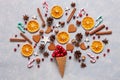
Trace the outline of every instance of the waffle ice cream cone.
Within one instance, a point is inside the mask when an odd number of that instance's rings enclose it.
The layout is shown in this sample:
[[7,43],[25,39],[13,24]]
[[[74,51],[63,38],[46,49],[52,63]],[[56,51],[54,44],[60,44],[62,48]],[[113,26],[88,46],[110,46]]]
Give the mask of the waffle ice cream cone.
[[59,71],[62,78],[63,78],[64,74],[65,67],[66,61],[66,56],[62,56],[64,57],[56,57],[56,59],[58,66]]

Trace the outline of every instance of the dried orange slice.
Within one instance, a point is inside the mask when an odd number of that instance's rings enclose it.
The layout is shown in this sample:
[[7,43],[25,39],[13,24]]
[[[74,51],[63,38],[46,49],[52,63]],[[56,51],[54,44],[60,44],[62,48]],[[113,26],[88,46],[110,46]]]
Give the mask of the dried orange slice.
[[94,19],[92,17],[88,17],[88,16],[84,18],[83,19],[81,24],[82,26],[85,30],[91,30],[94,26],[95,22],[94,24]]
[[61,6],[55,5],[57,6],[53,6],[51,10],[51,16],[55,18],[59,18],[62,17],[63,13],[63,10]]
[[94,40],[91,45],[91,50],[97,54],[98,54],[102,51],[104,46],[102,42],[98,40]]
[[34,20],[30,20],[27,25],[27,29],[28,31],[34,33],[32,32],[37,32],[39,29],[39,23],[38,22]]
[[31,44],[24,44],[21,49],[21,52],[23,56],[28,57],[32,55],[33,53],[33,48]]
[[58,33],[56,37],[57,41],[62,44],[64,44],[68,42],[69,40],[69,34],[67,32],[63,31],[62,31]]

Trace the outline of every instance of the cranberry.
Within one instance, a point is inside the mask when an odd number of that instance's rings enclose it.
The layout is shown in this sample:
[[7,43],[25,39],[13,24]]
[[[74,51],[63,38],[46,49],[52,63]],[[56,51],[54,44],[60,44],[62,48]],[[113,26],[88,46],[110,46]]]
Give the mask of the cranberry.
[[64,56],[64,53],[61,53],[60,56]]
[[99,56],[96,56],[96,59],[99,59]]
[[36,46],[33,47],[36,48]]
[[100,39],[100,35],[98,35],[98,39]]
[[43,63],[44,62],[44,58],[42,58]]
[[110,51],[110,49],[107,49],[107,53],[111,52]]
[[106,57],[106,54],[104,52],[103,57]]
[[28,60],[30,60],[30,57],[28,57]]
[[17,44],[18,47],[20,47],[20,44]]
[[40,65],[38,63],[37,68],[40,68]]
[[88,13],[85,15],[88,16]]
[[78,62],[80,63],[81,61],[79,58]]
[[57,54],[56,57],[60,57],[60,54]]
[[69,60],[73,57],[69,56]]
[[47,14],[45,14],[45,17],[47,17]]
[[71,53],[73,53],[73,50],[71,50]]
[[93,36],[93,41],[95,38],[95,36]]
[[55,52],[54,54],[53,52],[52,57],[56,57]]
[[108,27],[106,27],[106,30],[108,30]]
[[44,38],[44,36],[41,37]]
[[53,60],[53,58],[50,58],[51,63]]
[[68,14],[69,13],[65,13],[66,17]]
[[17,37],[17,35],[14,36]]
[[18,49],[14,48],[14,52],[18,51],[16,50]]
[[82,17],[82,14],[80,12],[79,16]]

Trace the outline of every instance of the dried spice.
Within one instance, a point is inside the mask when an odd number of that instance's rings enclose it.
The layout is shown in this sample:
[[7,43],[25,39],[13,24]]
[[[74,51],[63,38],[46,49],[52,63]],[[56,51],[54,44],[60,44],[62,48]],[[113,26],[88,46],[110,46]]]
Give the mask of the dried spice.
[[79,47],[79,42],[76,42],[75,45],[75,47]]
[[24,21],[28,21],[29,19],[30,18],[26,15],[23,15],[23,19]]
[[73,38],[71,41],[72,44],[75,44],[76,42],[75,38],[74,40]]
[[77,20],[76,23],[77,26],[80,26],[81,25],[81,21]]
[[84,62],[86,60],[86,56],[82,56],[82,61]]
[[51,26],[53,22],[53,18],[52,17],[48,17],[47,20],[47,25],[50,26]]
[[86,64],[85,63],[81,63],[81,68],[85,68],[86,66]]
[[66,22],[62,22],[60,23],[62,28],[63,26],[64,28],[65,23]]
[[44,58],[45,57],[48,57],[49,55],[49,53],[47,51],[43,53]]
[[44,34],[44,30],[40,30],[39,32],[41,36],[42,35]]
[[75,2],[72,2],[71,5],[71,7],[75,7],[76,6]]
[[45,45],[44,44],[40,44],[39,49],[41,51],[43,51],[45,49]]
[[36,63],[39,64],[40,62],[40,58],[36,58]]
[[81,56],[81,52],[78,50],[76,50],[74,54],[75,59],[79,59]]
[[106,38],[103,40],[102,41],[105,45],[108,44],[108,40]]
[[51,35],[50,37],[50,41],[53,42],[55,41],[55,35]]
[[83,36],[81,33],[77,33],[75,37],[77,41],[82,41],[80,40],[84,37]]

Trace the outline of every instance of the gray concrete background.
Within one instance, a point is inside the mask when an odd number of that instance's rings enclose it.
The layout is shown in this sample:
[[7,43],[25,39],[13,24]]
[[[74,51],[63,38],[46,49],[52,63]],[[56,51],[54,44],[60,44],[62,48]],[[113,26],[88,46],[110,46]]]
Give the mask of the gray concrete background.
[[[19,32],[20,32],[16,27],[18,22],[22,22],[22,15],[27,14],[30,16],[37,15],[36,8],[38,7],[42,9],[42,5],[43,0],[0,0],[0,80],[115,80],[120,80],[120,51],[119,53],[120,47],[119,48],[120,42],[120,36],[119,38],[120,30],[119,28],[120,24],[120,9],[120,4],[119,6],[120,0],[75,0],[73,1],[76,2],[77,10],[76,14],[81,8],[85,8],[91,17],[92,16],[95,20],[98,16],[102,15],[104,19],[104,24],[108,26],[113,32],[114,33],[110,36],[103,36],[100,38],[103,39],[106,37],[109,39],[109,45],[105,46],[104,53],[107,48],[111,48],[111,52],[104,58],[101,53],[100,56],[99,54],[100,58],[95,64],[91,64],[88,57],[86,61],[87,65],[88,66],[84,69],[80,69],[80,64],[73,59],[71,61],[67,60],[66,68],[64,76],[64,78],[62,79],[61,78],[55,63],[49,61],[49,58],[45,59],[45,62],[40,64],[40,69],[38,69],[34,64],[34,67],[30,69],[26,68],[27,60],[27,59],[21,56],[20,52],[20,48],[18,48],[16,53],[13,52],[13,48],[15,48],[17,44],[18,43],[10,43],[9,40],[10,37],[14,37],[15,34],[17,34],[19,38]],[[49,4],[49,9],[54,5],[59,5],[63,7],[64,9],[67,5],[67,7],[70,7],[70,3],[74,0],[48,0],[47,1]],[[81,27],[77,30],[79,31],[83,33],[84,33],[84,31]],[[67,17],[63,16],[61,20],[65,21]],[[88,50],[86,52],[82,51],[83,55],[87,52],[91,52],[92,51]],[[38,16],[38,20],[41,25],[41,22]],[[30,37],[31,37],[29,33],[25,33]],[[76,22],[74,21],[70,21],[74,23]],[[44,12],[45,11],[41,12],[44,13]],[[67,29],[66,26],[65,29]],[[72,33],[71,36],[73,35]],[[73,54],[68,54],[71,55]]]

